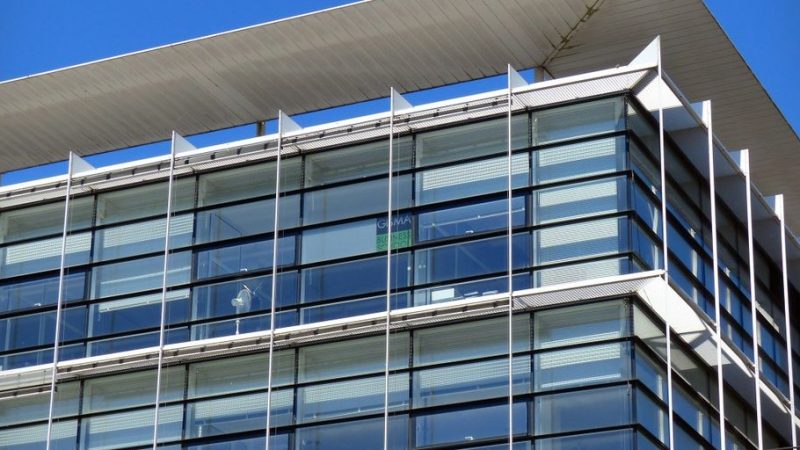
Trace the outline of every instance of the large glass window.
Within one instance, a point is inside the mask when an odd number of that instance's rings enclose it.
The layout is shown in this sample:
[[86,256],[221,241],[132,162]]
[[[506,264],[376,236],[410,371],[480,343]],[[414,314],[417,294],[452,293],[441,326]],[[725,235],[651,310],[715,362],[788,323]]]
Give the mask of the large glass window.
[[[415,331],[414,344],[414,365],[419,366],[428,364],[472,359],[480,357],[505,354],[508,350],[507,319],[502,318],[431,328],[422,329]],[[513,324],[514,344],[514,351],[524,351],[530,349],[530,332],[529,315],[515,316]],[[474,337],[480,335],[480,340]]]
[[535,264],[553,263],[597,256],[618,254],[628,249],[628,220],[624,218],[609,218],[546,228],[533,231]]
[[[507,236],[498,237],[422,250],[415,252],[416,277],[415,282],[419,284],[501,272],[508,270],[507,250]],[[529,245],[530,235],[526,234],[516,234],[513,240],[513,258],[514,268],[528,267],[530,259],[530,249]]]
[[[266,426],[266,412],[267,396],[265,392],[195,402],[187,405],[186,416],[186,438],[194,438],[236,433],[253,430],[262,429]],[[293,394],[291,390],[272,391],[271,413],[271,426],[283,426],[291,423],[293,404]]]
[[548,434],[614,426],[627,424],[631,422],[631,405],[630,386],[623,386],[539,396],[535,400],[536,434]]
[[[301,301],[306,303],[320,300],[324,300],[353,295],[358,295],[379,292],[386,289],[386,256],[373,258],[306,269],[301,272]],[[393,256],[392,266],[398,268],[392,279],[394,289],[408,286],[409,282],[408,277],[411,261],[410,254],[402,253]]]
[[307,230],[303,231],[302,253],[301,260],[303,264],[369,253],[373,253],[379,250],[377,237],[380,231],[377,226],[386,219],[367,219],[365,220]]
[[[374,377],[355,379],[302,387],[297,390],[298,405],[297,418],[298,424],[318,420],[381,413],[384,407],[385,379],[382,375]],[[408,378],[406,374],[389,375],[389,410],[395,410],[408,406]]]
[[[162,296],[160,292],[89,305],[90,307],[90,336],[99,336],[116,333],[152,328],[158,328],[160,324]],[[184,321],[188,318],[189,302],[189,289],[167,291],[166,298],[166,311],[167,323],[174,323]]]
[[[198,206],[205,206],[268,195],[275,194],[276,162],[271,162],[204,174],[199,177],[198,196]],[[301,158],[288,158],[281,161],[281,191],[284,192],[297,189],[301,186]]]
[[[263,233],[272,232],[274,227],[275,199],[268,199],[198,212],[196,220],[197,228],[195,239],[196,243],[216,242],[222,240],[243,237]],[[279,230],[299,226],[299,218],[300,198],[298,194],[279,198]]]
[[[295,432],[296,450],[335,450],[376,449],[383,448],[384,422],[382,418],[376,418],[300,428]],[[403,450],[408,448],[408,418],[403,416],[391,416],[389,419],[388,450]]]
[[[506,190],[508,185],[508,161],[506,156],[429,170],[416,174],[416,203],[420,205],[449,200],[460,199],[473,196]],[[519,154],[512,157],[512,188],[528,186],[528,176],[529,166],[527,154]]]
[[[153,184],[102,193],[97,196],[97,207],[96,220],[98,225],[102,225],[151,216],[165,215],[167,211],[168,186],[166,182]],[[174,181],[172,211],[181,211],[194,206],[194,178],[185,178]]]
[[619,338],[628,334],[627,306],[624,302],[615,301],[541,311],[534,313],[534,338],[535,348],[550,348],[580,343]]
[[[10,245],[0,249],[0,276],[7,277],[57,269],[60,268],[62,240],[61,236],[42,240]],[[66,240],[66,254],[65,265],[69,266],[88,263],[91,245],[91,233],[87,232],[69,235]]]
[[545,148],[532,153],[534,184],[540,184],[567,180],[614,172],[621,170],[625,167],[625,139],[621,137],[589,141]]
[[631,357],[627,343],[612,343],[544,352],[535,355],[534,366],[536,390],[542,390],[557,389],[595,384],[623,380],[628,378]]
[[[0,320],[0,352],[45,345],[52,345],[54,341],[56,311],[13,317],[8,319]],[[66,341],[84,338],[86,330],[85,315],[85,308],[68,308],[63,310],[64,323],[70,325],[62,329],[62,340]]]
[[[361,374],[382,372],[385,367],[385,336],[373,337],[304,347],[299,350],[298,363],[298,379],[301,383]],[[409,338],[408,334],[392,334],[390,341],[390,369],[397,369],[407,367],[408,357]]]
[[[501,199],[420,213],[418,217],[417,237],[418,241],[425,241],[462,236],[507,228],[508,206],[507,199]],[[525,225],[525,197],[514,197],[512,201],[512,223],[514,227]]]
[[[55,305],[57,301],[59,279],[57,276],[3,285],[0,286],[0,313],[33,308],[50,305]],[[65,302],[80,300],[84,298],[85,284],[85,272],[76,272],[65,275],[63,296]]]
[[[305,158],[306,177],[305,182],[306,187],[311,187],[372,176],[388,174],[388,141],[384,140],[340,149],[330,150],[308,154]],[[394,171],[410,168],[412,140],[408,138],[394,139],[393,164]]]
[[[147,253],[160,252],[164,251],[166,229],[166,218],[152,220],[102,229],[95,232],[94,239],[94,261],[100,261]],[[191,244],[193,228],[193,218],[192,214],[173,216],[170,221],[170,244],[171,248],[183,247]]]
[[625,106],[621,97],[589,102],[538,111],[534,112],[532,117],[533,127],[533,145],[538,145],[568,139],[581,137],[606,132],[624,129],[624,122]]
[[[92,269],[92,287],[91,298],[97,298],[125,294],[159,288],[162,286],[164,255],[159,255],[135,260],[97,266]],[[169,254],[168,260],[169,266],[167,280],[167,285],[175,285],[190,281],[191,253],[187,252]]]
[[[85,382],[83,394],[82,411],[88,413],[113,410],[152,404],[155,400],[156,370],[143,371],[91,379]],[[183,368],[176,368],[166,368],[162,370],[161,401],[177,400],[183,398],[184,384]]]
[[535,191],[533,196],[534,204],[533,216],[535,224],[544,224],[564,220],[574,219],[596,215],[617,212],[626,208],[627,204],[626,185],[626,179],[622,177],[603,179],[543,189]]
[[[370,181],[308,192],[304,194],[303,203],[303,220],[305,224],[314,224],[387,211],[388,193],[388,179],[379,179]],[[393,208],[403,208],[411,205],[411,178],[408,174],[403,176],[393,177]]]
[[[416,439],[416,446],[423,446],[448,443],[468,442],[495,437],[508,436],[508,403],[499,405],[485,406],[475,408],[452,411],[437,412],[415,417]],[[528,412],[525,403],[515,403],[513,407],[513,430],[515,434],[527,432]]]
[[[196,287],[192,291],[192,320],[200,319],[246,314],[256,311],[265,311],[271,308],[271,295],[272,277],[269,275],[255,278],[248,278]],[[278,297],[276,303],[277,307],[295,304],[298,296],[297,287],[298,272],[285,272],[278,275]]]
[[[43,236],[52,235],[62,235],[64,223],[64,202],[58,202],[7,211],[0,213],[0,243],[4,243]],[[93,210],[93,197],[88,197],[71,199],[70,204],[70,211],[68,231],[85,228],[91,225]]]
[[[236,273],[242,273],[272,267],[273,259],[273,239],[266,240],[222,247],[199,251],[197,255],[196,278],[200,279]],[[295,260],[295,236],[289,236],[278,239],[278,266],[293,264]]]
[[[261,389],[266,389],[267,385],[268,355],[264,353],[215,360],[193,364],[189,366],[188,398],[195,398]],[[276,351],[273,355],[273,387],[278,387],[293,383],[294,379],[294,351]]]
[[[508,118],[503,118],[443,129],[419,134],[416,139],[417,161],[418,167],[492,154],[503,152],[507,150],[508,138]],[[512,136],[512,149],[527,147],[528,134],[526,129],[528,125],[528,115],[516,115],[511,118]]]

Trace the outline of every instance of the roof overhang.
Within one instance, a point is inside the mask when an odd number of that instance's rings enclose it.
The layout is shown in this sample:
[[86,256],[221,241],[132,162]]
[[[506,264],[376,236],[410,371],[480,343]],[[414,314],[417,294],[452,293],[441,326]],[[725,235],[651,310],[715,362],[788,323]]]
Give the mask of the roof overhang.
[[85,155],[167,139],[173,130],[188,135],[275,118],[279,108],[290,115],[388,96],[388,85],[404,93],[504,73],[508,63],[517,68],[542,67],[557,77],[625,64],[657,35],[661,35],[665,69],[691,100],[713,99],[715,132],[729,149],[749,148],[753,155],[751,166],[755,182],[765,194],[785,193],[789,222],[800,229],[800,182],[795,175],[800,163],[795,157],[800,147],[797,136],[701,0],[507,0],[463,3],[440,0],[425,0],[414,2],[368,1],[0,83],[0,172],[65,160],[69,150]]

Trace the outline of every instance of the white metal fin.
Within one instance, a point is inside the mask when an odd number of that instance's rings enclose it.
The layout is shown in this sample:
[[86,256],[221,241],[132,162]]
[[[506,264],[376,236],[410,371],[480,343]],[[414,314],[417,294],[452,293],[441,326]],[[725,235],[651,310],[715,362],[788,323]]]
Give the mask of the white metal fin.
[[657,66],[659,63],[661,55],[661,47],[660,36],[658,36],[650,42],[628,65],[630,66],[637,65]]
[[749,162],[749,149],[741,149],[743,150],[729,152],[730,155],[739,167],[743,174],[748,174],[750,169]]
[[70,152],[71,164],[71,171],[70,176],[75,175],[86,172],[90,171],[95,170],[95,167],[74,152]]
[[778,194],[766,197],[765,196],[765,200],[770,206],[776,215],[779,219],[783,220],[784,216],[784,201],[783,194]]
[[411,103],[403,96],[392,87],[390,90],[390,109],[393,114],[402,111],[408,110],[413,107]]
[[281,110],[280,110],[278,114],[278,118],[279,134],[282,135],[286,133],[297,131],[301,130],[303,128],[298,124]]
[[174,130],[172,134],[171,149],[171,153],[173,157],[191,151],[196,150],[196,147],[176,132]]
[[529,84],[509,63],[507,67],[508,77],[508,85],[509,89],[513,89],[523,87]]

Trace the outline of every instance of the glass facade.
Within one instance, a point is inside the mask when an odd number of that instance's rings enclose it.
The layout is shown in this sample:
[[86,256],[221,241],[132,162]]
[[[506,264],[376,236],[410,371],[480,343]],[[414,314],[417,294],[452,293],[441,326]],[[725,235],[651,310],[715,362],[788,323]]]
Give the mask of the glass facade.
[[[633,95],[618,93],[517,113],[509,118],[466,119],[430,129],[402,133],[394,142],[390,208],[387,140],[288,154],[280,161],[280,192],[276,192],[277,162],[268,161],[179,174],[172,185],[172,210],[167,212],[167,182],[158,181],[71,197],[63,283],[59,282],[64,204],[57,202],[0,211],[0,375],[51,363],[57,339],[60,362],[132,354],[165,344],[199,344],[269,332],[273,318],[277,329],[305,328],[392,310],[435,308],[507,293],[510,275],[515,291],[663,269],[662,238],[667,232],[670,283],[705,324],[722,323],[725,340],[751,365],[758,351],[761,376],[781,395],[788,397],[790,363],[786,349],[781,273],[762,248],[757,248],[757,331],[753,329],[746,227],[723,201],[718,201],[719,267],[713,268],[708,185],[677,142],[668,133],[664,164],[670,168],[662,188],[659,173],[658,124]],[[270,449],[321,450],[383,448],[385,425],[388,448],[500,449],[512,434],[519,449],[667,449],[673,427],[673,448],[720,448],[716,373],[681,336],[667,336],[663,322],[642,299],[633,295],[514,313],[511,325],[500,313],[392,330],[388,344],[381,335],[298,341],[275,349],[269,387],[267,351],[252,348],[162,366],[160,371],[132,367],[120,373],[91,373],[56,383],[51,449],[149,448],[157,425],[159,446],[170,449],[223,450],[265,448],[268,413]],[[41,449],[46,439],[50,390],[0,397],[0,448]],[[726,402],[740,405],[727,417],[728,448],[753,449],[755,413],[740,394],[725,386]],[[721,316],[715,318],[714,273],[719,272]],[[61,333],[55,336],[59,284],[62,288]],[[387,214],[391,208],[391,257],[387,257]],[[164,275],[165,235],[169,234],[167,271]],[[782,442],[770,423],[763,433]],[[672,385],[667,384],[667,359],[672,360]],[[661,211],[662,195],[668,199],[666,219]],[[672,428],[668,411],[668,396],[673,399]],[[672,340],[669,356],[663,342]]]

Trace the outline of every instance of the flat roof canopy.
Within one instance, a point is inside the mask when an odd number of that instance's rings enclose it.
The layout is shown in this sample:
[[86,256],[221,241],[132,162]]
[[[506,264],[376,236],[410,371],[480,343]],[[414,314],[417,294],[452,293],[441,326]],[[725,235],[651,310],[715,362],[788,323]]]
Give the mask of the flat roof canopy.
[[173,129],[185,136],[274,118],[279,108],[293,115],[387,96],[389,86],[407,92],[505,73],[507,63],[517,68],[542,67],[556,77],[626,64],[657,35],[661,35],[665,70],[691,100],[713,99],[714,131],[729,149],[750,148],[754,181],[765,194],[785,193],[788,217],[795,229],[800,228],[800,181],[798,177],[800,140],[701,0],[508,0],[463,2],[456,0],[422,0],[414,2],[367,1],[0,83],[0,172],[65,160],[69,150],[85,155],[167,139]]

